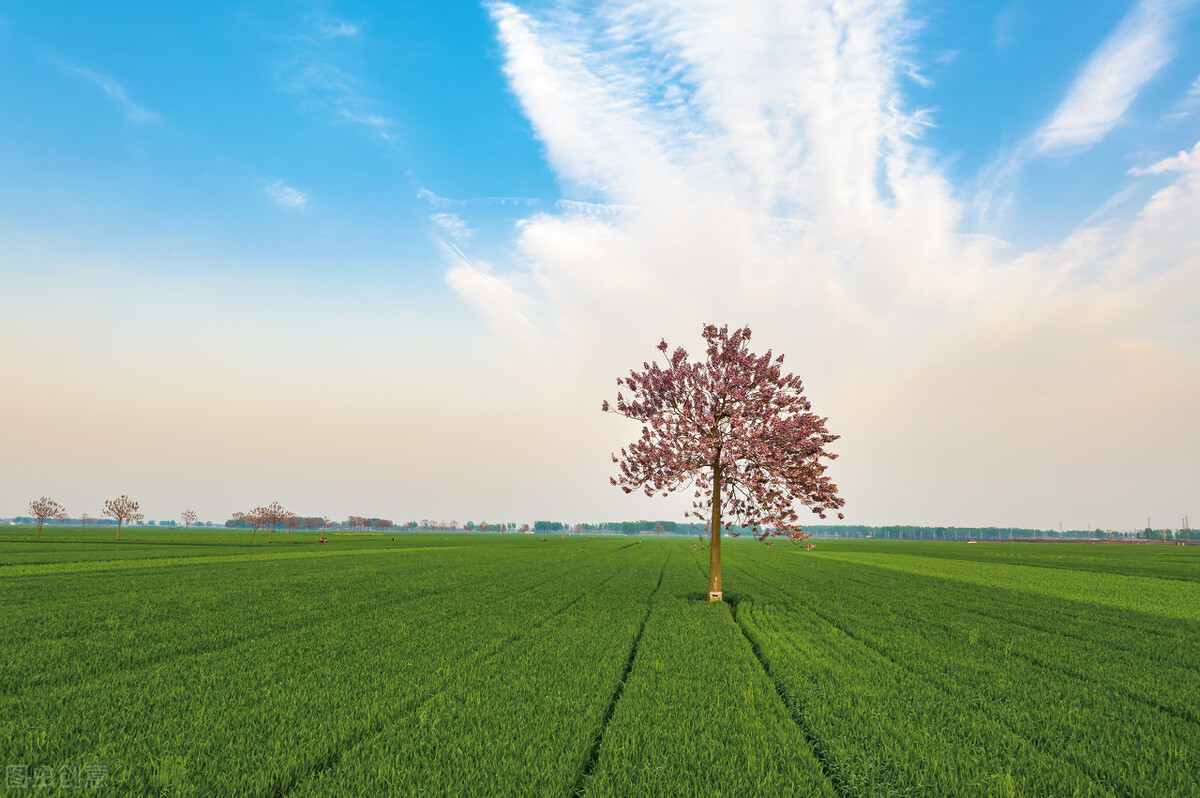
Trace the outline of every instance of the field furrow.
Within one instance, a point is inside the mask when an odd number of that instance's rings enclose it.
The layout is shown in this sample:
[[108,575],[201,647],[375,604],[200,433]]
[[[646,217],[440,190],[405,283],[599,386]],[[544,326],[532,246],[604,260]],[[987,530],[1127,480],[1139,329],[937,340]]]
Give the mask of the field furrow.
[[705,602],[704,583],[696,583],[694,557],[675,558],[665,571],[661,591],[653,603],[632,668],[605,735],[595,767],[583,784],[587,795],[833,795],[833,791],[801,730],[795,724],[732,618],[728,605]]
[[[1103,650],[1072,645],[1073,639],[1052,640],[1043,633],[1029,638],[1024,628],[997,621],[983,625],[969,610],[976,605],[995,606],[992,598],[997,589],[979,586],[961,589],[960,606],[945,603],[953,593],[940,578],[898,576],[893,572],[855,567],[853,578],[815,557],[798,589],[795,569],[774,561],[755,570],[785,597],[881,658],[896,686],[880,694],[867,685],[856,689],[902,717],[926,694],[931,705],[960,706],[940,727],[946,728],[972,717],[995,728],[991,748],[1004,747],[1005,732],[1123,794],[1153,795],[1165,788],[1184,794],[1196,789],[1195,771],[1200,758],[1194,724],[1175,713],[1165,712],[1131,691],[1114,689],[1110,680],[1130,677],[1128,670],[1106,669]],[[1047,602],[1042,594],[1033,594],[1025,613],[1054,618],[1064,601]],[[773,631],[777,637],[793,638],[799,627],[813,625],[793,613]],[[813,666],[785,650],[775,654],[781,670],[801,671]],[[952,740],[939,744],[952,757],[959,746]],[[1006,767],[1031,774],[1030,766],[1013,762]],[[1077,780],[1067,772],[1067,780],[1052,788],[1058,791]],[[1054,782],[1030,783],[1044,791]],[[989,756],[978,755],[981,771]],[[863,674],[864,665],[846,669]],[[964,761],[977,756],[963,750]],[[938,727],[919,732],[940,734]],[[1191,685],[1181,688],[1185,699]]]
[[495,795],[1200,796],[1200,619],[1186,601],[1200,582],[1190,579],[1199,552],[1063,546],[821,543],[816,550],[730,539],[723,546],[725,603],[706,602],[709,553],[694,538],[409,536],[348,538],[320,546],[300,535],[271,550],[230,533],[199,542],[133,532],[129,538],[0,542],[0,758],[20,768],[102,767],[113,795]]

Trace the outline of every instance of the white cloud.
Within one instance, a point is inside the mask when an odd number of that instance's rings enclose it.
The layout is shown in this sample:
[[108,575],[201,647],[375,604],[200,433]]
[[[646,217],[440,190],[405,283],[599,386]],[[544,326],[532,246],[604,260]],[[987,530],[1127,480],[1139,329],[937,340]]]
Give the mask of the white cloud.
[[383,140],[390,140],[389,129],[392,123],[390,119],[376,114],[355,110],[356,102],[343,100],[338,103],[350,107],[340,107],[338,111],[339,116],[352,122],[364,125],[373,129]]
[[1028,15],[1018,3],[1014,2],[1005,7],[996,17],[993,26],[993,43],[997,50],[1007,49],[1016,39],[1018,34],[1026,25]]
[[461,296],[474,306],[486,319],[492,332],[504,345],[517,351],[528,361],[543,366],[551,360],[551,348],[539,333],[531,317],[533,302],[509,279],[494,275],[489,264],[473,262],[453,243],[444,243],[443,252],[452,264],[446,276],[447,283]]
[[264,189],[269,198],[281,207],[288,208],[298,208],[304,206],[308,199],[308,195],[286,184],[281,180],[277,180],[268,185]]
[[361,34],[361,26],[355,23],[337,19],[330,18],[313,21],[313,26],[320,36],[331,39],[344,38],[357,39]]
[[595,203],[562,199],[557,201],[557,206],[569,212],[586,215],[613,215],[628,210],[628,206],[609,203]]
[[1134,176],[1156,175],[1171,172],[1190,172],[1200,169],[1200,143],[1190,151],[1181,151],[1177,155],[1164,159],[1144,168],[1131,168],[1128,173]]
[[509,206],[524,206],[529,207],[541,205],[540,198],[512,196],[485,196],[461,198],[453,198],[443,197],[426,188],[422,187],[417,192],[417,197],[427,202],[432,206],[439,208],[472,205],[479,204]]
[[1118,122],[1136,98],[1140,90],[1174,55],[1167,39],[1180,10],[1192,4],[1192,0],[1141,0],[1093,54],[1073,83],[1067,95],[1036,135],[1037,151],[1042,154],[1058,151],[1076,151],[1090,147],[1102,139]]
[[[837,304],[863,320],[886,309],[897,290],[918,285],[891,261],[897,250],[924,269],[956,255],[943,238],[924,234],[929,225],[954,228],[959,212],[939,174],[927,168],[913,138],[924,125],[921,111],[906,111],[896,83],[909,68],[908,37],[912,30],[899,4],[841,4],[834,6],[751,4],[734,7],[717,2],[618,5],[588,24],[556,24],[503,3],[491,7],[506,54],[505,72],[559,174],[624,211],[616,216],[580,215],[581,206],[563,205],[568,216],[535,215],[521,227],[520,248],[542,287],[564,308],[563,320],[585,315],[599,296],[668,323],[737,301],[788,306],[795,300],[783,287],[804,291],[821,307],[801,323],[814,326]],[[846,265],[863,258],[881,261],[874,273]],[[669,308],[655,308],[654,295],[672,297]],[[815,299],[829,293],[831,305]]]
[[470,238],[475,233],[464,220],[456,214],[447,212],[442,212],[430,215],[431,221],[444,233],[454,240],[460,241]]
[[417,196],[435,207],[445,207],[457,204],[461,204],[456,201],[440,196],[425,187],[418,189]]
[[346,49],[356,47],[361,37],[361,27],[353,23],[325,17],[308,19],[309,31],[296,35],[276,37],[285,47],[284,55],[277,68],[280,82],[283,88],[301,98],[304,105],[336,119],[364,126],[384,141],[390,141],[391,119],[380,112],[380,104],[364,90],[360,77],[340,65],[345,61]]
[[1177,120],[1189,117],[1200,109],[1200,76],[1196,77],[1185,93],[1174,106],[1165,118],[1169,120]]
[[128,121],[136,123],[153,122],[159,118],[157,114],[133,101],[122,84],[110,77],[86,68],[74,64],[58,57],[50,56],[49,60],[67,74],[97,86],[114,102],[119,106]]
[[[1093,502],[1118,515],[1123,485],[1137,485],[1160,502],[1180,497],[1154,481],[1165,473],[1195,473],[1179,440],[1196,441],[1196,424],[1186,429],[1181,402],[1156,399],[1186,373],[1189,387],[1200,381],[1200,339],[1192,319],[1200,308],[1196,178],[1190,170],[1152,197],[1132,224],[1080,229],[1052,246],[1026,253],[983,236],[961,236],[959,196],[920,144],[928,113],[908,106],[901,87],[913,61],[906,5],[900,2],[724,2],[720,0],[627,0],[582,16],[537,15],[503,2],[491,6],[510,84],[568,192],[597,199],[589,204],[566,202],[521,221],[509,272],[501,276],[456,257],[448,283],[480,310],[514,352],[562,352],[561,357],[528,361],[556,391],[545,413],[586,427],[583,408],[609,392],[612,378],[648,356],[660,336],[692,347],[702,322],[751,323],[762,346],[785,352],[844,441],[836,470],[860,520],[953,523],[1054,523],[1036,513]],[[1121,412],[1149,420],[1137,432],[1147,452],[1136,469],[1112,463],[1098,446],[1112,423],[1087,397],[1113,395],[1127,378],[1139,381],[1113,402]],[[1064,486],[1061,495],[1038,499],[1016,492],[1039,480]],[[1123,52],[1137,36],[1127,30],[1099,52]],[[1074,107],[1117,108],[1084,91]],[[1086,125],[1063,124],[1047,140],[1064,141]],[[1164,173],[1191,163],[1169,159],[1149,168]],[[1067,445],[1089,453],[1086,461],[1070,461]],[[1039,442],[1047,465],[1026,461]],[[1081,111],[1061,118],[1101,118]]]

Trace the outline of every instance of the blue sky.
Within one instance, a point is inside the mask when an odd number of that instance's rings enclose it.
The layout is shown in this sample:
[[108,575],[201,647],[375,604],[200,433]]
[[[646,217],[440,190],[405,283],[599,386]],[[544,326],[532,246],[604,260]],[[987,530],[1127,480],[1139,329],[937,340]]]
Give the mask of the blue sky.
[[[331,260],[370,268],[386,257],[418,276],[434,254],[427,236],[428,207],[416,194],[426,181],[454,195],[547,194],[554,186],[520,113],[504,89],[487,14],[480,6],[460,6],[457,13],[434,16],[422,7],[404,9],[390,17],[365,18],[346,8],[356,22],[296,4],[279,5],[271,15],[234,5],[185,8],[131,4],[117,10],[80,3],[70,9],[29,6],[6,11],[3,56],[6,74],[4,127],[5,215],[32,225],[61,228],[64,210],[76,217],[70,231],[90,242],[111,240],[119,252],[133,230],[139,238],[165,230],[219,254],[269,263],[281,259],[323,273]],[[305,199],[299,208],[277,207],[268,188],[274,185]],[[217,256],[200,268],[221,267]]]
[[[30,387],[6,398],[0,514],[15,514],[36,493],[90,507],[106,492],[142,492],[153,512],[169,518],[188,492],[151,463],[181,456],[181,478],[206,487],[201,512],[214,517],[279,497],[303,512],[432,517],[677,517],[675,504],[627,504],[607,489],[607,455],[629,432],[592,413],[620,370],[641,362],[661,335],[692,342],[704,321],[749,323],[803,375],[847,447],[839,466],[851,522],[1130,526],[1148,514],[1183,516],[1200,432],[1172,391],[1198,382],[1197,241],[1189,231],[1200,162],[1200,5],[1190,0],[776,3],[656,2],[552,3],[8,4],[0,18],[0,291],[10,309],[0,321],[0,370]],[[1149,425],[1106,449],[1113,418],[1086,406],[1086,397],[1119,394],[1114,411]],[[47,441],[81,450],[69,463],[44,454]],[[1133,483],[1146,498],[1128,507],[1113,494]],[[263,468],[272,452],[310,465]],[[1024,459],[1036,440],[1045,462],[1030,471]],[[1137,470],[1103,464],[1144,455]]]

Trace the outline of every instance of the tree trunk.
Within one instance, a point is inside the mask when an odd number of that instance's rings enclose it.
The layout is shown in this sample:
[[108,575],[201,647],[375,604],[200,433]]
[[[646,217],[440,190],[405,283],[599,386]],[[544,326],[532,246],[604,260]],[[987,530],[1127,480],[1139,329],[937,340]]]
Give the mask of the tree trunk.
[[40,539],[43,522],[40,519],[37,528],[36,539]]
[[721,560],[720,548],[722,527],[721,520],[721,469],[718,463],[713,468],[711,537],[710,544],[710,562],[708,602],[719,602],[723,600],[722,593]]
[[274,527],[273,524],[270,528],[268,538],[268,545],[271,541],[273,536]]
[[119,539],[119,537],[121,529],[121,521],[119,520],[117,533],[116,534],[116,539]]

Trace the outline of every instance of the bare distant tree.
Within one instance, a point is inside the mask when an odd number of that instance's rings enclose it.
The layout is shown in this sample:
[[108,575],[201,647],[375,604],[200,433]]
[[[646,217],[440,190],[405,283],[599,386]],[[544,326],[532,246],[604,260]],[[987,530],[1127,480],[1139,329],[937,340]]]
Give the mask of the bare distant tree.
[[57,519],[65,517],[65,511],[63,507],[55,501],[45,496],[33,501],[29,504],[31,515],[37,519],[37,526],[36,537],[40,539],[42,528],[47,519]]
[[231,517],[235,524],[235,531],[239,530],[242,523],[247,521],[248,517],[247,513],[238,512],[234,512]]
[[522,523],[518,528],[518,532],[523,533],[528,533],[530,530],[530,525],[527,523]]
[[92,522],[93,518],[86,512],[81,514],[80,521],[81,527],[85,527]]
[[142,520],[145,516],[138,511],[140,505],[126,496],[122,495],[116,499],[106,500],[103,515],[118,521],[118,527],[116,539],[118,539],[123,525]]
[[181,515],[181,519],[183,522],[185,529],[185,535],[187,534],[188,528],[198,520],[198,516],[196,512],[192,510],[185,510]]

